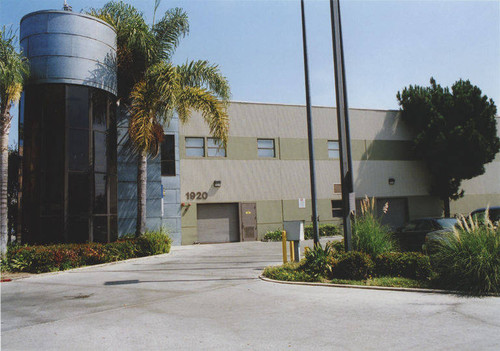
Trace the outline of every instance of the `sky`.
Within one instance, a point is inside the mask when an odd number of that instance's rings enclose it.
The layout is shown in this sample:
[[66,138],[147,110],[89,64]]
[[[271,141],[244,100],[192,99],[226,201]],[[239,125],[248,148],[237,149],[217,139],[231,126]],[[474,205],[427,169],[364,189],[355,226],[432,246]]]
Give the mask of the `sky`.
[[[500,1],[407,1],[341,0],[341,9],[348,102],[350,108],[385,109],[399,109],[396,93],[409,85],[428,85],[431,75],[443,86],[450,86],[459,79],[468,79],[498,105],[500,101]],[[189,14],[190,34],[182,40],[173,58],[174,63],[183,63],[189,60],[205,59],[217,64],[230,83],[233,101],[242,101],[291,104],[305,104],[304,74],[300,9],[300,0],[162,0],[156,16],[161,16],[168,8],[181,7]],[[312,105],[335,106],[334,80],[329,0],[306,0],[305,5]],[[62,8],[63,0],[0,0],[0,25],[12,26],[18,30],[21,18],[26,14],[37,10]],[[79,12],[94,7],[100,7],[108,1],[96,0],[68,0],[74,11]],[[149,23],[152,19],[154,0],[128,1],[143,12]],[[17,117],[11,130],[10,145],[17,142]],[[10,112],[17,116],[17,107]]]

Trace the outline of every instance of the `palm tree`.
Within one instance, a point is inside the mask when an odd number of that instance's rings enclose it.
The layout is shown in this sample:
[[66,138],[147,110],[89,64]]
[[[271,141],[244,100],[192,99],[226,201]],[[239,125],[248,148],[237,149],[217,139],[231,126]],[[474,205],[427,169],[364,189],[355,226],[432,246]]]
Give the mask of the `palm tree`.
[[18,102],[23,88],[23,84],[29,72],[29,66],[26,58],[16,51],[14,44],[16,37],[11,31],[3,27],[0,33],[0,185],[1,189],[0,198],[0,238],[1,254],[4,255],[7,249],[8,233],[8,215],[7,198],[8,176],[8,142],[11,123],[13,117],[10,113],[11,107]]
[[[189,33],[188,15],[181,9],[177,8],[168,10],[158,22],[148,26],[141,13],[131,6],[120,2],[109,2],[101,10],[91,10],[90,14],[105,20],[117,30],[118,62],[118,84],[119,96],[130,107],[129,136],[135,152],[138,156],[137,193],[138,204],[137,213],[136,236],[145,231],[146,210],[147,157],[157,157],[163,136],[163,128],[176,113],[182,123],[188,122],[193,110],[201,112],[204,119],[209,126],[211,134],[220,140],[221,148],[226,146],[229,125],[227,106],[230,96],[229,84],[216,65],[203,61],[193,61],[177,66],[172,64],[171,58],[182,37]],[[160,2],[155,0],[155,14]]]

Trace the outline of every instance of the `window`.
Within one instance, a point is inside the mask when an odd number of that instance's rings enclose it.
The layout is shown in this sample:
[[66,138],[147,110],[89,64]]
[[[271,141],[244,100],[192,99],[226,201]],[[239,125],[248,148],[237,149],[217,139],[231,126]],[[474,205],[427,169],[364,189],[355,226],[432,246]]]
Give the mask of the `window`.
[[175,135],[165,135],[161,145],[161,176],[176,176],[175,161]]
[[207,156],[212,157],[224,157],[226,156],[226,152],[225,148],[222,147],[219,139],[215,138],[208,138],[207,141]]
[[328,157],[331,158],[335,159],[339,159],[339,142],[337,141],[328,141]]
[[257,140],[258,144],[258,157],[266,157],[271,158],[275,157],[274,139],[259,139]]
[[332,217],[337,218],[335,217],[340,218],[343,216],[343,211],[342,200],[332,200]]
[[186,156],[191,157],[203,157],[205,156],[204,145],[204,138],[202,137],[187,137],[185,138],[186,146]]

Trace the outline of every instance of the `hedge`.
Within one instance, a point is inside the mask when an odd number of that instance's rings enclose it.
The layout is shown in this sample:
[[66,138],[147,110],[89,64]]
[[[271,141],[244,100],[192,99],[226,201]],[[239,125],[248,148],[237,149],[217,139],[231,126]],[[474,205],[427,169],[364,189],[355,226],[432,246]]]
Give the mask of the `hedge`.
[[126,237],[114,242],[105,244],[99,243],[71,244],[9,246],[6,259],[2,261],[2,269],[14,272],[24,272],[37,273],[53,271],[58,271],[87,265],[91,265],[122,260],[136,257],[140,257],[165,253],[170,252],[171,240],[164,230],[162,229],[158,231],[149,231],[137,238],[131,237]]
[[375,268],[375,274],[378,276],[385,276],[404,277],[414,279],[426,280],[431,278],[432,270],[429,256],[416,252],[390,252],[388,253],[384,253],[379,255],[374,258]]
[[[336,225],[328,224],[320,224],[318,229],[320,238],[321,237],[329,237],[333,236],[340,235],[340,227]],[[309,225],[304,227],[304,235],[306,240],[309,239],[313,239],[313,225]]]

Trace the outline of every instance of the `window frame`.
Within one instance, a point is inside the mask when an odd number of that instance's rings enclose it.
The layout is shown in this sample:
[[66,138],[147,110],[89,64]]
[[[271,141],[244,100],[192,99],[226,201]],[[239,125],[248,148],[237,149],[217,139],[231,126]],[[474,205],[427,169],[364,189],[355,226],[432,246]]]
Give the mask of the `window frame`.
[[[206,146],[205,137],[195,136],[187,136],[184,138],[184,142],[185,156],[189,158],[201,158],[206,157],[206,150],[205,152]],[[200,149],[200,147],[191,147],[187,145],[187,140],[190,139],[201,139],[203,143],[201,149],[203,152],[204,153],[200,156],[201,155],[188,155],[188,149]]]
[[[258,158],[266,158],[270,159],[272,158],[276,158],[276,142],[274,138],[257,138],[257,154]],[[268,147],[260,147],[259,145],[259,141],[272,141],[272,148]],[[273,156],[261,156],[259,153],[260,150],[272,150],[273,152]]]
[[[327,140],[327,148],[328,158],[331,159],[340,159],[340,145],[339,140]],[[337,157],[331,157],[330,154],[331,151],[337,151],[338,155]],[[330,147],[331,143],[336,143],[337,148],[332,148]]]
[[[161,144],[160,157],[161,172],[161,176],[164,177],[176,176],[177,173],[175,149],[176,144],[175,139],[176,139],[174,134],[164,134],[164,138]],[[172,141],[172,150],[173,158],[171,159],[166,157],[166,151],[164,148],[166,147],[167,141]],[[163,165],[167,163],[172,164],[173,164],[173,173],[170,173],[164,172],[164,167]]]
[[[227,157],[227,152],[226,147],[222,147],[222,145],[216,146],[210,146],[209,143],[210,140],[214,140],[214,141],[219,143],[220,144],[221,142],[219,138],[211,137],[206,137],[206,141],[205,145],[206,149],[206,154],[205,152],[206,157],[217,158],[223,158]],[[210,155],[209,151],[211,150],[216,150],[217,155]],[[223,155],[218,154],[221,150],[223,151]]]
[[[332,212],[332,217],[335,218],[343,218],[343,211],[342,200],[340,199],[333,199],[335,200],[331,200]],[[338,206],[339,204],[340,206],[340,207]]]

